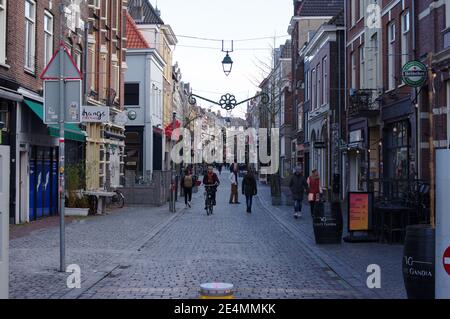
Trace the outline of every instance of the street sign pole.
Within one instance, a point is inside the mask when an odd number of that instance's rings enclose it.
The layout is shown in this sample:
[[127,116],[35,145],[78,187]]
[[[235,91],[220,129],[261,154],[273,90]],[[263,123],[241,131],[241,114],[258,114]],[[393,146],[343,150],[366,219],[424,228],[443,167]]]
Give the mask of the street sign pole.
[[[65,262],[66,264],[65,257],[65,134],[64,130],[65,110],[65,82],[63,77],[64,69],[64,59],[62,58],[64,54],[64,47],[60,44],[60,58],[61,56],[59,67],[60,74],[59,81],[59,94],[60,98],[59,119],[59,186],[59,194],[60,198],[59,202],[60,206],[59,208],[60,214],[60,272],[66,272]],[[61,10],[60,15],[61,19],[60,24],[60,30],[61,42],[63,39],[63,26],[64,4],[61,4],[60,10]]]

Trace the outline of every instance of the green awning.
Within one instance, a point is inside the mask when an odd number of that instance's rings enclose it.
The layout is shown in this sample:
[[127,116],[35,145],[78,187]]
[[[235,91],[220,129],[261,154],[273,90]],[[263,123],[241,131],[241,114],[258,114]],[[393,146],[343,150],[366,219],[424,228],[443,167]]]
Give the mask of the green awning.
[[[86,139],[86,136],[76,124],[65,124],[65,139],[84,143]],[[42,103],[37,102],[26,99],[24,99],[25,104],[43,121],[43,112],[44,112]],[[55,137],[59,137],[59,125],[49,125],[49,135]]]

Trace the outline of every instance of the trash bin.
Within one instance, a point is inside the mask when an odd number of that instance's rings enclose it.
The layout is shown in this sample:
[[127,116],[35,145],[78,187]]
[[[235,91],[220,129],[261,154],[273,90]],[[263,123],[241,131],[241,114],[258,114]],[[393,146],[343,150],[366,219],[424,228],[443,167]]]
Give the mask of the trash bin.
[[343,219],[341,206],[339,202],[333,202],[330,207],[326,207],[326,203],[322,201],[316,203],[313,218],[313,225],[316,244],[339,244],[342,242],[343,224]]

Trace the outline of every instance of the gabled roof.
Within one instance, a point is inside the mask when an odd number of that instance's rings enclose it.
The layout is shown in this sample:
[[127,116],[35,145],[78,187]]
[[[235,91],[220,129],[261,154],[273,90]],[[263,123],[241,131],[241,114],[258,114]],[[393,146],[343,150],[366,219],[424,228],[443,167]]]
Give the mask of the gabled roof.
[[159,12],[154,8],[148,0],[128,0],[128,12],[138,25],[142,24],[159,25],[164,25],[164,23],[160,16]]
[[315,16],[330,16],[335,17],[340,11],[344,9],[344,0],[303,0],[296,2],[300,2],[298,9],[297,15],[302,17]]
[[141,33],[138,29],[138,28],[130,14],[127,14],[127,22],[126,26],[127,40],[127,48],[132,49],[146,49],[150,48],[150,46]]

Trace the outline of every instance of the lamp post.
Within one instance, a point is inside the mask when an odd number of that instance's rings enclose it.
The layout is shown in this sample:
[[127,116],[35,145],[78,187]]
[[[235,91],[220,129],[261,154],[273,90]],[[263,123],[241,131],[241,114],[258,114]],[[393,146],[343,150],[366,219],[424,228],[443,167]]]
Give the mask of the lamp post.
[[[176,199],[177,185],[175,168],[175,164],[172,158],[171,163],[171,200],[170,211],[173,213],[177,212],[176,211]],[[176,128],[176,117],[177,113],[173,112],[172,130],[172,134],[171,139],[172,149],[175,145],[175,141],[172,138],[174,132]]]

